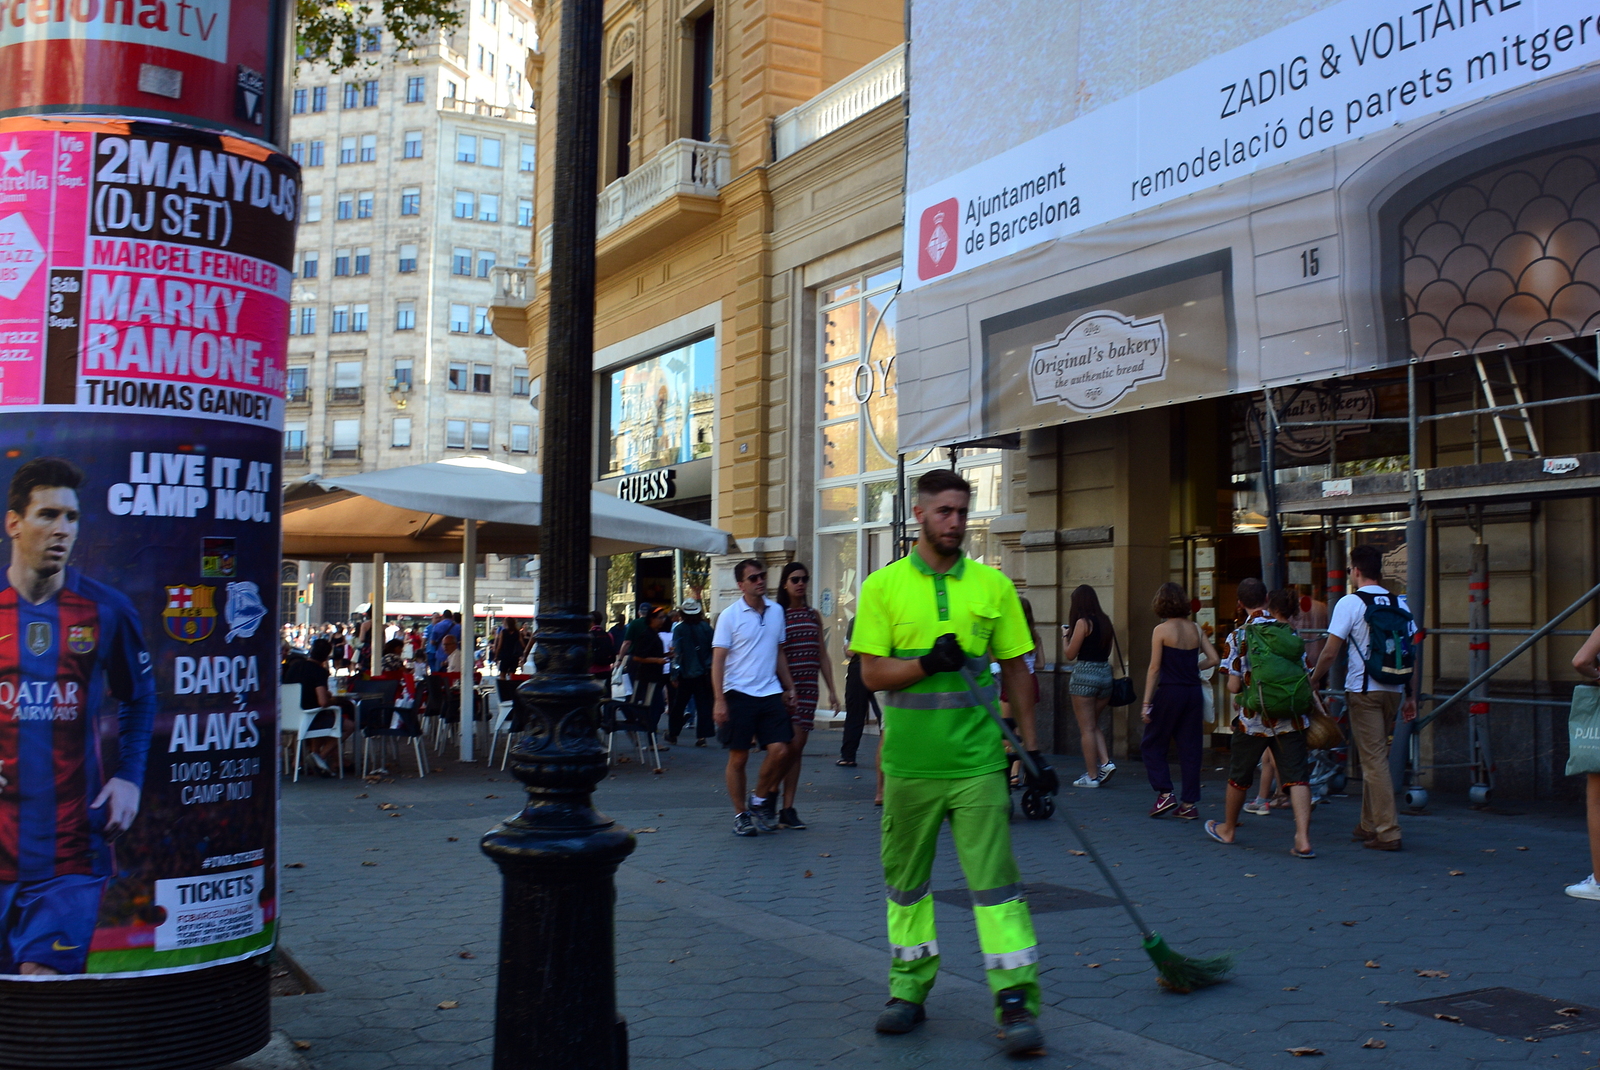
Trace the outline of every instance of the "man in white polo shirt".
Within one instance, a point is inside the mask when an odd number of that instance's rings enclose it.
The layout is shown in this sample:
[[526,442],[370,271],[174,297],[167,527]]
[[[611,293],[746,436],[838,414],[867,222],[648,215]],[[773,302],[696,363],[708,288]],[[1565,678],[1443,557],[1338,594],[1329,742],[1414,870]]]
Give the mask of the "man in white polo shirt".
[[[736,812],[733,834],[752,837],[777,830],[777,797],[788,762],[792,732],[789,709],[793,697],[792,682],[781,645],[785,637],[785,612],[777,603],[766,597],[766,565],[749,558],[735,565],[735,576],[743,597],[718,615],[713,637],[712,682],[714,693],[713,717],[721,744],[730,752],[725,781]],[[746,798],[746,769],[752,742],[758,742],[767,752],[759,771],[755,790]]]

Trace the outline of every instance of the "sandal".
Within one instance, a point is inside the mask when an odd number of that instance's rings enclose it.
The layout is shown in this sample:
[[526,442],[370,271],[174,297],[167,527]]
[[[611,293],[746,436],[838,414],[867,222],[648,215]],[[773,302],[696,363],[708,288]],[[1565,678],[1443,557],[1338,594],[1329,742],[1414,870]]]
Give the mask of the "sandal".
[[842,758],[836,762],[836,766],[851,768],[857,767],[857,761],[846,760]]
[[1289,852],[1293,857],[1301,859],[1311,859],[1316,857],[1315,850],[1308,850],[1304,852],[1299,851],[1297,848],[1291,847]]
[[1232,841],[1222,839],[1217,831],[1220,823],[1214,819],[1205,821],[1204,830],[1207,835],[1215,841],[1222,845],[1229,846],[1235,845]]

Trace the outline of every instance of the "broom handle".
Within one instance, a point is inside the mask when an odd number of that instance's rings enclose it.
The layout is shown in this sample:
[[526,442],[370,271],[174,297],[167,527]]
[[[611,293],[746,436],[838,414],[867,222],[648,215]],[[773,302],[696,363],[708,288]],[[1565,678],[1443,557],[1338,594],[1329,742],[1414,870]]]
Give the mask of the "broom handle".
[[[1083,829],[1072,817],[1064,804],[1057,803],[1078,840],[1145,939],[1154,935]],[[1012,746],[1029,777],[1038,777],[1039,771],[1026,749],[1013,731],[999,715],[995,708],[979,696],[971,671],[964,666],[959,671],[970,696],[976,704],[982,706]]]

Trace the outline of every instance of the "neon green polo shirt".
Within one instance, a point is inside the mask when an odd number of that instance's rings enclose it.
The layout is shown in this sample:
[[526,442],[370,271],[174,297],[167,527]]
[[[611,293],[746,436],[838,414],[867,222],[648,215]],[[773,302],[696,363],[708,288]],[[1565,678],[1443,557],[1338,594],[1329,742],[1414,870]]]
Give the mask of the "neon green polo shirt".
[[[872,574],[862,584],[860,606],[849,646],[856,653],[914,659],[930,651],[936,638],[950,631],[959,636],[981,699],[998,707],[998,688],[989,667],[991,654],[1000,661],[1029,653],[1033,644],[1015,587],[1002,572],[963,556],[944,574],[935,573],[916,551]],[[1002,736],[983,706],[975,705],[960,673],[941,673],[927,678],[902,691],[888,693],[884,706],[885,727],[881,766],[887,775],[915,778],[954,779],[981,775],[1006,768]]]

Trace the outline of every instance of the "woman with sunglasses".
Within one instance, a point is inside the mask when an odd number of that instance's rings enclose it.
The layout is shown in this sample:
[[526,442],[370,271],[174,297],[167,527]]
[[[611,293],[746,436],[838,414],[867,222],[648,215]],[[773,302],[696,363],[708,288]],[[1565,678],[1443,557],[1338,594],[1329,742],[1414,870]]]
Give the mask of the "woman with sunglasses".
[[806,829],[795,808],[804,748],[813,725],[819,696],[818,681],[819,672],[827,687],[832,708],[839,709],[839,704],[831,667],[823,647],[823,626],[820,614],[808,605],[809,569],[801,562],[789,562],[781,572],[776,601],[785,609],[786,638],[782,647],[793,681],[795,700],[791,713],[793,740],[790,746],[790,763],[784,779],[783,800],[778,823],[780,828]]

